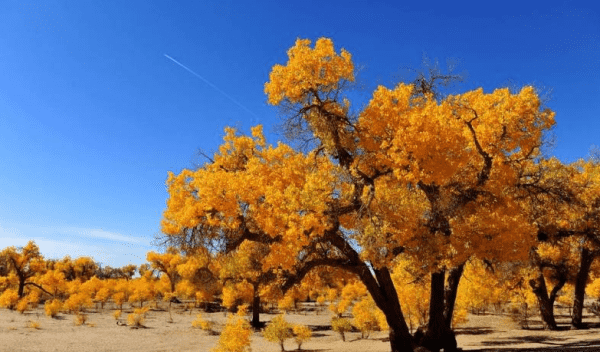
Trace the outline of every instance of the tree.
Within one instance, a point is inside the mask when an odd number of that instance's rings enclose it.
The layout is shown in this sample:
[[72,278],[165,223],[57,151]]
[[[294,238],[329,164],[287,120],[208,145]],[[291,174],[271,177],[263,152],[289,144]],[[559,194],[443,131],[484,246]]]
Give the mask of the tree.
[[[411,257],[431,273],[430,314],[426,338],[419,343],[433,351],[456,349],[456,344],[450,326],[462,265],[470,257],[493,257],[500,261],[525,257],[535,237],[535,228],[522,216],[515,189],[518,182],[517,165],[538,156],[542,133],[554,124],[552,111],[542,109],[534,88],[525,87],[517,95],[504,88],[487,94],[480,89],[437,101],[431,91],[416,88],[415,84],[401,84],[393,89],[379,87],[366,107],[354,116],[343,89],[353,80],[353,66],[350,54],[343,49],[338,56],[330,40],[321,38],[312,49],[308,40],[300,40],[289,50],[287,66],[275,65],[265,89],[270,104],[286,106],[289,127],[311,132],[316,147],[306,153],[297,151],[285,144],[267,145],[260,126],[252,128],[252,136],[241,136],[228,127],[220,151],[201,168],[168,175],[167,184],[169,195],[161,229],[167,236],[203,243],[214,243],[221,251],[232,251],[246,241],[268,244],[270,251],[263,261],[263,271],[276,270],[284,293],[298,283],[314,268],[322,266],[338,267],[356,274],[388,321],[392,351],[412,351],[415,345],[407,325],[391,275],[394,259],[400,255]],[[450,288],[445,294],[446,272],[452,277]]]
[[39,248],[34,241],[29,241],[26,246],[20,248],[10,247],[5,248],[0,254],[0,256],[6,264],[8,272],[12,272],[18,277],[18,286],[17,293],[19,298],[23,298],[25,286],[38,286],[35,282],[28,280],[41,272],[45,267],[45,263],[42,256],[39,251]]

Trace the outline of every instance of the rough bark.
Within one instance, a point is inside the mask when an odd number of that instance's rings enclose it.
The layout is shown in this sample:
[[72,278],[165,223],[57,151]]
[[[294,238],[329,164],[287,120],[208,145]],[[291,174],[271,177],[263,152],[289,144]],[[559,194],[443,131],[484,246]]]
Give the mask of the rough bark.
[[582,328],[582,318],[584,303],[585,288],[589,277],[590,268],[595,257],[587,248],[582,248],[581,253],[581,260],[579,270],[576,277],[574,299],[573,306],[572,327],[577,328]]
[[259,316],[260,314],[260,296],[258,292],[258,284],[254,284],[253,287],[253,294],[252,313],[252,317],[251,326],[255,328],[261,327],[260,326]]
[[455,306],[459,283],[463,273],[464,269],[464,263],[458,266],[451,269],[448,275],[448,284],[445,290],[445,296],[444,298],[445,302],[444,313],[445,325],[447,329],[452,329],[452,320]]
[[391,348],[392,352],[412,352],[415,347],[400,305],[398,296],[389,271],[387,268],[375,269],[376,281],[367,269],[362,271],[360,276],[367,289],[373,298],[377,306],[381,309],[385,316],[389,327],[389,335]]
[[555,287],[554,287],[549,295],[543,274],[540,272],[536,279],[532,279],[529,283],[533,290],[533,292],[536,296],[538,301],[542,320],[546,329],[552,330],[556,330],[557,326],[554,315],[554,302],[558,293],[566,282],[566,278],[561,278]]
[[426,331],[422,332],[420,339],[416,342],[430,351],[434,352],[438,352],[443,348],[445,352],[452,351],[457,351],[457,345],[455,336],[451,329],[446,324],[446,318],[445,314],[450,302],[446,302],[445,277],[445,270],[436,273],[432,273],[431,278],[430,306],[429,311],[429,320]]

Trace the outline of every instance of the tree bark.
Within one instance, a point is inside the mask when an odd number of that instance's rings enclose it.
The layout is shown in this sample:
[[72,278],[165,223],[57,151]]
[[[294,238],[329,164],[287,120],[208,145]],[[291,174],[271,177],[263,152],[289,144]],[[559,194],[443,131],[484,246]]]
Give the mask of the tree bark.
[[448,284],[445,290],[445,302],[444,313],[445,325],[448,330],[452,330],[452,322],[458,289],[459,283],[463,273],[465,263],[451,269],[448,276]]
[[253,284],[253,294],[252,313],[252,317],[251,326],[257,329],[260,325],[259,317],[260,313],[260,297],[258,291],[258,284]]
[[365,267],[359,275],[373,298],[377,306],[381,309],[385,316],[389,327],[389,335],[391,348],[392,352],[412,352],[415,347],[401,308],[398,296],[388,268],[374,269],[376,280],[372,276],[369,269]]
[[[458,350],[455,336],[450,327],[447,326],[446,319],[447,314],[452,314],[453,308],[449,308],[451,302],[446,302],[446,293],[451,299],[452,293],[445,289],[445,269],[436,273],[431,273],[431,288],[430,297],[429,320],[427,330],[421,340],[416,342],[430,351],[435,352],[439,352],[442,348],[446,352]],[[454,283],[456,288],[459,286],[455,272]],[[454,292],[454,301],[456,296],[456,292]]]
[[530,285],[538,300],[541,317],[544,323],[546,329],[555,330],[558,328],[555,320],[553,308],[557,293],[563,287],[566,282],[566,278],[561,278],[557,285],[552,290],[550,296],[548,296],[547,286],[546,286],[544,277],[541,270],[537,278],[529,281]]
[[582,248],[581,253],[581,258],[580,267],[576,277],[574,298],[573,307],[572,327],[577,328],[582,328],[582,318],[584,303],[585,289],[589,276],[590,269],[595,257],[587,248]]
[[19,279],[18,294],[19,298],[22,298],[24,294],[24,289],[25,285],[26,277],[19,275]]

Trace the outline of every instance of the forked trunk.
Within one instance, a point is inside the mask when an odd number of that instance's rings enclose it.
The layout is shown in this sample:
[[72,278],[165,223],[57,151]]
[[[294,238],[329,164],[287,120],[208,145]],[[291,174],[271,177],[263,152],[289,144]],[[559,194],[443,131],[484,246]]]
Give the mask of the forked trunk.
[[454,304],[456,293],[451,291],[458,289],[458,280],[461,278],[455,272],[452,279],[456,281],[454,285],[445,290],[445,271],[443,271],[431,274],[431,288],[430,297],[429,320],[426,332],[421,337],[421,341],[416,342],[433,352],[438,352],[443,348],[445,352],[452,351],[457,351],[457,345],[455,336],[450,327],[448,326],[446,317],[449,316],[451,321],[451,315],[453,312],[453,307],[449,307],[450,302],[445,302],[446,296],[453,298],[452,305]]
[[545,328],[551,330],[556,330],[557,326],[554,315],[554,302],[559,290],[563,287],[566,282],[566,278],[562,278],[552,290],[549,297],[543,274],[540,272],[537,278],[533,279],[529,282],[538,301],[540,310],[540,314]]

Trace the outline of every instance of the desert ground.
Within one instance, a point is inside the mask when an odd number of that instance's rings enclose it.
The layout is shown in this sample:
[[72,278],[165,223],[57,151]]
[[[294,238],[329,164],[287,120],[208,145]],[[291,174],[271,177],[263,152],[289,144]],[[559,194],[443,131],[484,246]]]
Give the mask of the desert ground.
[[[88,320],[85,325],[74,325],[74,314],[60,314],[56,320],[44,315],[41,308],[22,314],[4,309],[0,310],[0,351],[145,351],[208,351],[217,344],[219,336],[194,328],[191,324],[199,310],[186,310],[183,305],[174,304],[171,312],[172,322],[168,312],[161,309],[149,311],[143,328],[136,329],[118,324],[112,315],[113,307],[106,307],[101,310],[91,309],[87,311]],[[538,317],[532,317],[528,329],[522,329],[506,314],[469,315],[469,322],[456,329],[458,346],[466,351],[600,351],[600,325],[597,318],[585,315],[584,322],[589,322],[590,328],[579,330],[568,330],[568,312],[558,309],[557,316],[561,331],[543,331]],[[308,313],[287,314],[286,319],[290,322],[308,325],[313,331],[313,338],[301,346],[304,351],[335,352],[390,351],[387,333],[375,332],[367,339],[362,339],[359,332],[348,333],[344,343],[340,336],[329,328],[331,313],[325,309],[317,314],[313,311]],[[265,340],[258,331],[253,333],[251,351],[280,352],[279,345]],[[225,312],[203,313],[203,317],[215,322],[215,330],[220,331],[226,320]],[[297,346],[291,339],[285,342],[286,351],[296,350]],[[261,314],[261,321],[269,321],[275,314]],[[27,327],[30,321],[39,323],[39,328]],[[126,308],[120,322],[126,322]]]

